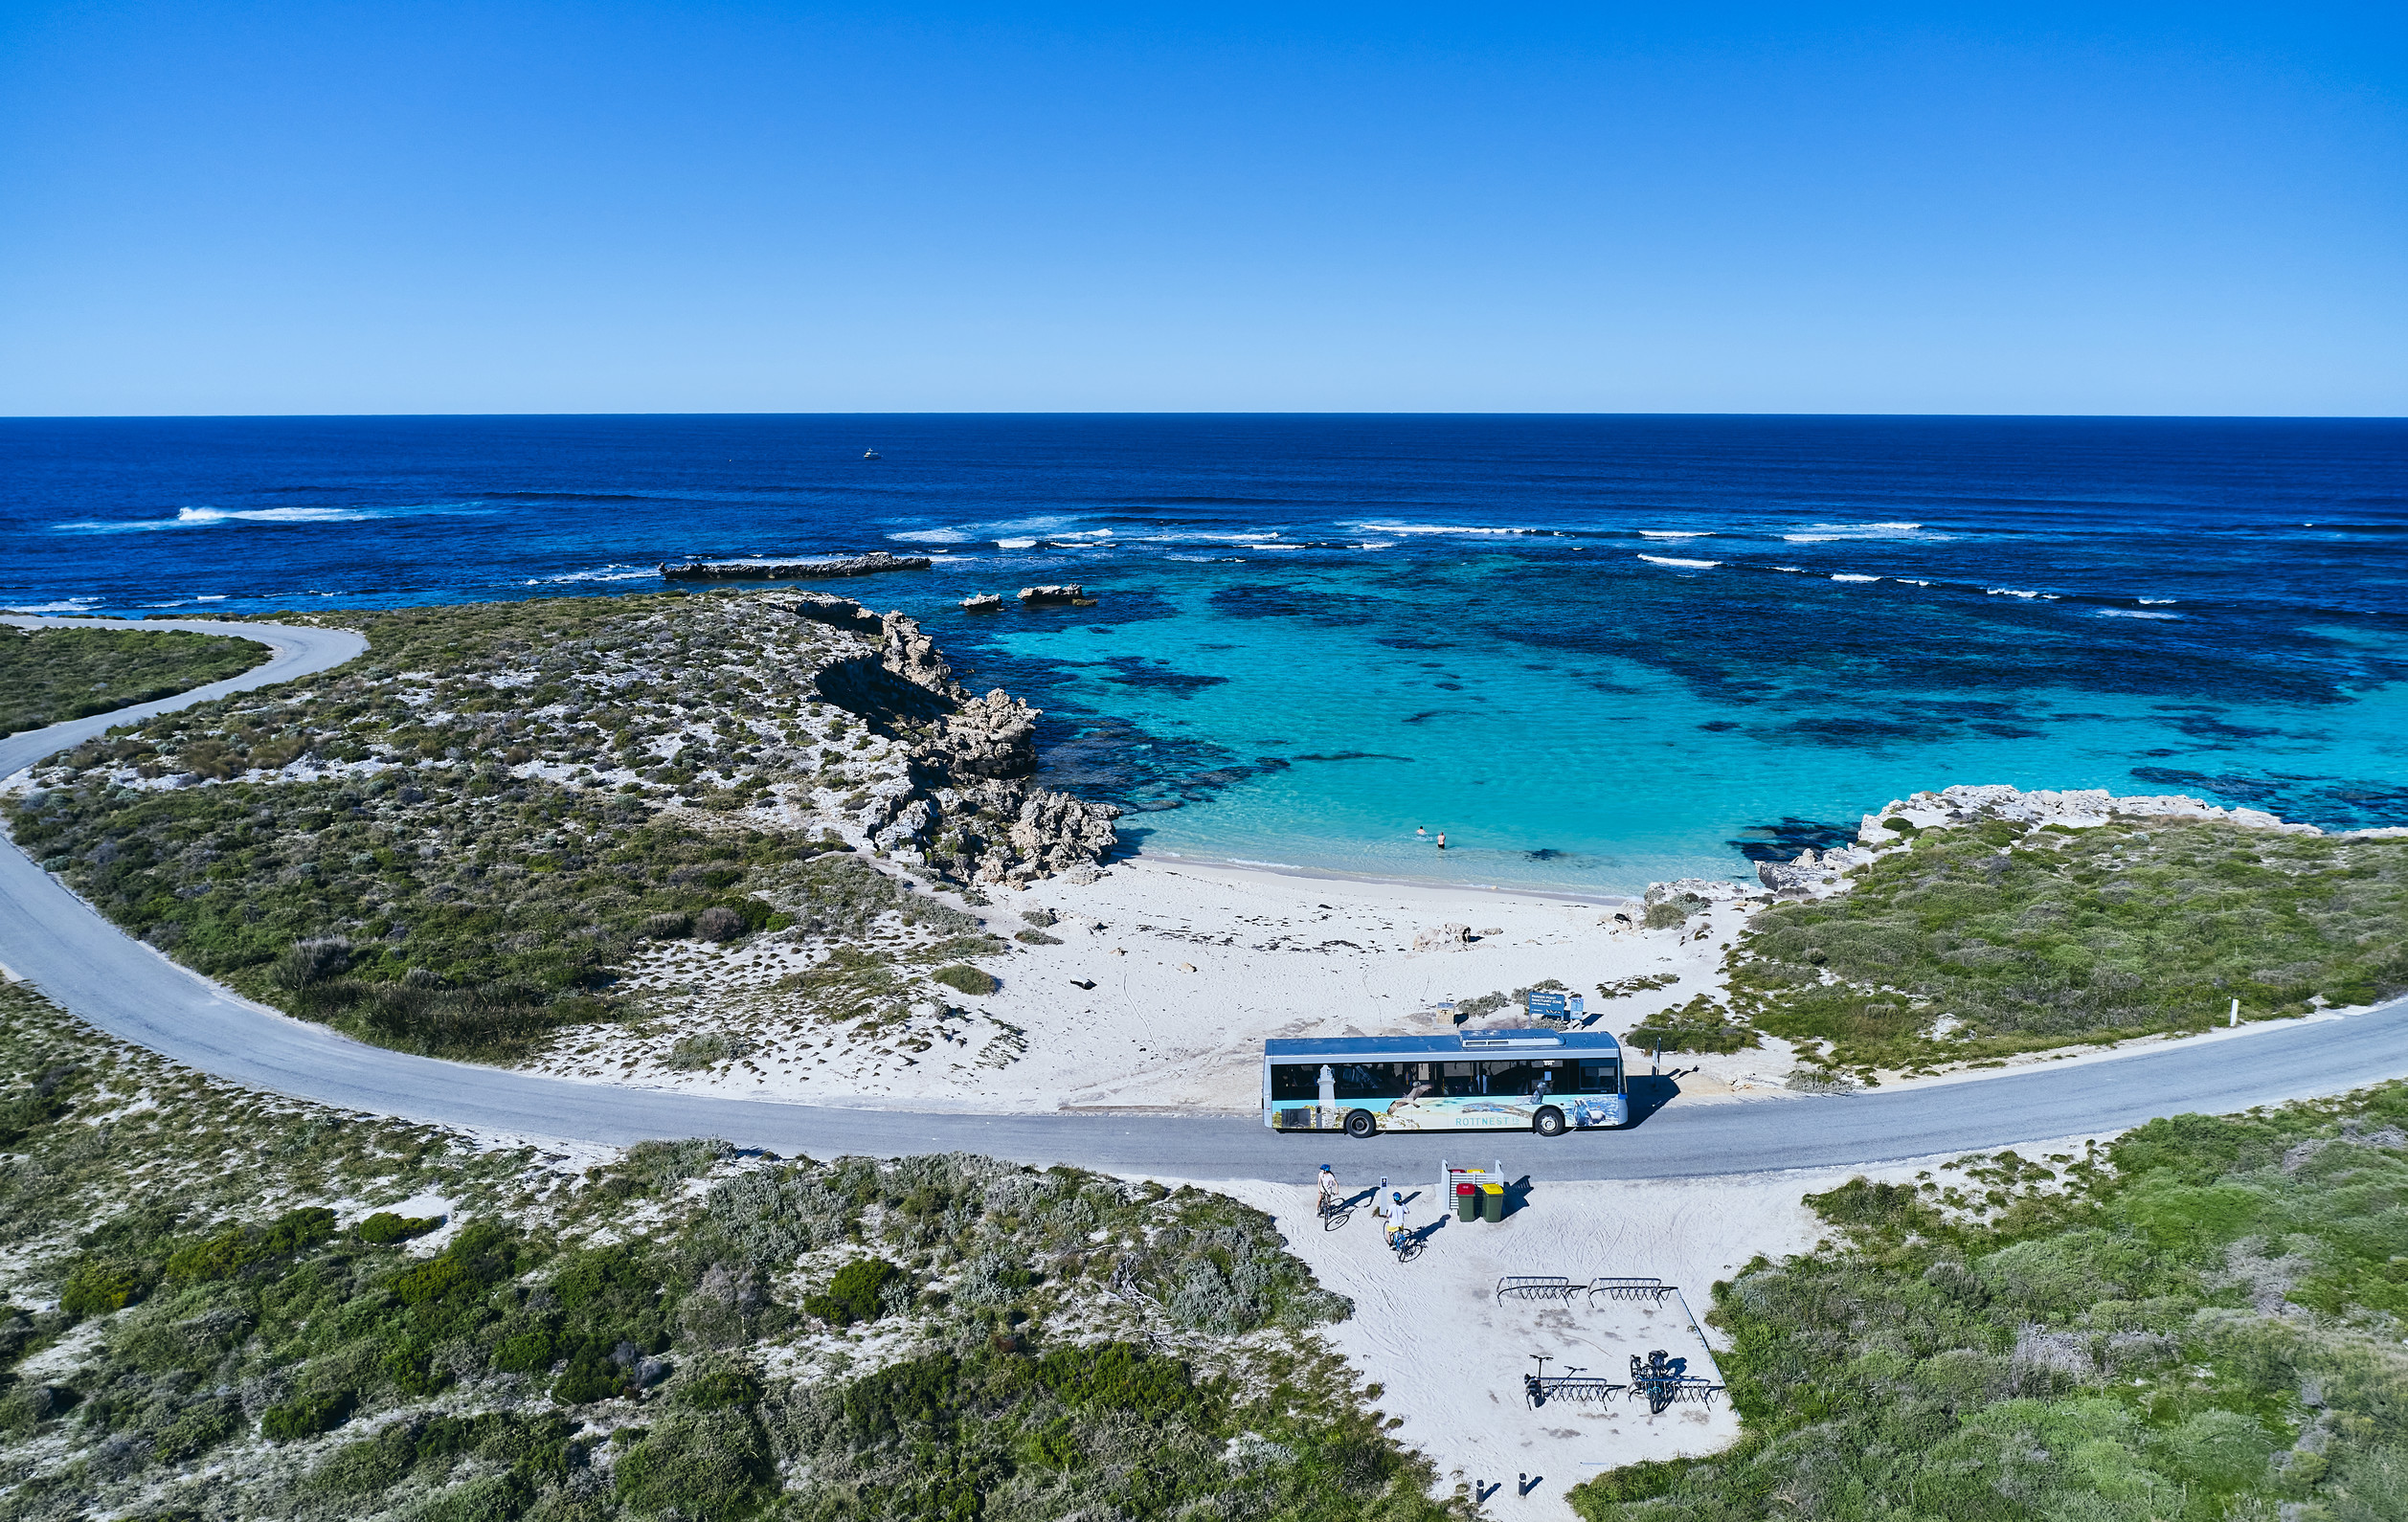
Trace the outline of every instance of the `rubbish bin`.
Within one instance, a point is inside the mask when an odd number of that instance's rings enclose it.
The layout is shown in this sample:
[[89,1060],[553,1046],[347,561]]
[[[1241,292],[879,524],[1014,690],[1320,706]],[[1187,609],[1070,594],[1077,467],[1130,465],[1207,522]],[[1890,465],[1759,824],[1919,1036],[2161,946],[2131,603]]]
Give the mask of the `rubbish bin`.
[[1457,1220],[1468,1222],[1475,1220],[1477,1213],[1477,1200],[1474,1184],[1460,1183],[1455,1186],[1455,1204]]
[[1482,1220],[1491,1222],[1501,1222],[1504,1213],[1504,1187],[1500,1184],[1492,1183],[1481,1186],[1480,1202]]

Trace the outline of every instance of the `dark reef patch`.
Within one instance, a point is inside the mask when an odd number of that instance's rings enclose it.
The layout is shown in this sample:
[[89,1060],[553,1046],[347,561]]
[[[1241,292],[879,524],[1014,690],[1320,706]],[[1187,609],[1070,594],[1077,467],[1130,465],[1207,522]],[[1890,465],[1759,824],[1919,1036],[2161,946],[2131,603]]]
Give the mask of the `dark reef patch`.
[[1223,676],[1181,672],[1168,668],[1166,664],[1138,656],[1125,655],[1109,658],[1106,663],[1114,668],[1115,674],[1101,678],[1104,682],[1169,693],[1175,696],[1190,696],[1199,691],[1226,683],[1230,680]]
[[2378,781],[2322,778],[2275,772],[2210,772],[2164,767],[2134,768],[2130,775],[2144,783],[2199,796],[2223,805],[2260,809],[2294,822],[2312,823],[2331,831],[2408,825],[2408,786]]
[[1807,849],[1821,851],[1854,844],[1858,826],[1853,823],[1838,823],[1789,816],[1774,823],[1749,827],[1725,842],[1751,862],[1789,862]]

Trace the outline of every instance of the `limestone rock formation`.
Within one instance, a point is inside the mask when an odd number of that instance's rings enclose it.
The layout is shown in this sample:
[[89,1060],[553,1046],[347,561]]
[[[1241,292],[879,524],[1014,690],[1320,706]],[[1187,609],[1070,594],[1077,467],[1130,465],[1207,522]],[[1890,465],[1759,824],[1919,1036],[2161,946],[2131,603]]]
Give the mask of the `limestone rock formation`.
[[1030,774],[1036,768],[1035,729],[1039,711],[997,687],[981,698],[968,700],[942,721],[936,738],[923,749],[929,759],[941,765],[954,778],[1001,778]]
[[1038,875],[1095,862],[1116,844],[1116,809],[1048,790],[1031,790],[1010,830],[1010,842],[1025,862],[1035,865]]
[[879,660],[884,669],[900,679],[937,695],[959,701],[968,695],[955,679],[951,666],[932,637],[926,634],[916,620],[897,612],[889,612],[879,622],[884,644]]
[[1037,709],[999,688],[976,698],[960,684],[938,645],[914,619],[896,612],[877,616],[855,601],[805,593],[801,616],[879,638],[876,661],[851,655],[821,668],[816,677],[822,693],[911,738],[910,780],[875,790],[856,816],[859,828],[881,849],[979,883],[1021,885],[1041,877],[1093,865],[1115,847],[1117,808],[1035,786]]
[[1453,951],[1467,950],[1472,944],[1472,929],[1468,924],[1448,923],[1435,928],[1427,928],[1416,931],[1410,946],[1413,951]]
[[1901,817],[1919,828],[1970,823],[1987,817],[2036,825],[2059,824],[2072,828],[2097,827],[2118,817],[2229,822],[2237,827],[2322,836],[2318,826],[2287,822],[2265,811],[2222,807],[2185,795],[2116,796],[2102,789],[2025,792],[2009,785],[1953,785],[1936,793],[1924,792],[1892,803],[1863,818],[1857,839],[1870,845],[1893,844],[1902,837],[1882,821]]
[[929,557],[899,557],[885,551],[874,551],[865,555],[836,559],[791,561],[735,560],[660,565],[660,573],[666,579],[678,581],[744,581],[844,577],[928,569],[934,564]]

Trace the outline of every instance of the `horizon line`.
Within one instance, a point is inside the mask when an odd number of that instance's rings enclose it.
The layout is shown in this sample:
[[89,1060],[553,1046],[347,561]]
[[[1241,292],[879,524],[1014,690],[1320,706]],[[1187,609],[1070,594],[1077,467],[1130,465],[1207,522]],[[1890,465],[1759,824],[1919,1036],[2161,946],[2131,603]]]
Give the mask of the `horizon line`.
[[24,414],[0,415],[0,424],[48,422],[191,421],[301,421],[374,419],[791,418],[939,418],[967,417],[1125,418],[1525,418],[1932,420],[2284,422],[2296,421],[2404,422],[2408,414],[2335,413],[1877,412],[1752,411],[1407,410],[1403,409],[1319,410],[1162,409],[935,409],[865,410],[377,412]]

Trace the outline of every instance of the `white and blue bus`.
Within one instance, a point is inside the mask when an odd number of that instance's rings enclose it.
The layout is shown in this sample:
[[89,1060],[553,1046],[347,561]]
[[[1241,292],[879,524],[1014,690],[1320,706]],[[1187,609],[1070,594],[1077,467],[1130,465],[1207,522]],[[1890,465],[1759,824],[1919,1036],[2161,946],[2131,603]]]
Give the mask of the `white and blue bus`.
[[1266,1041],[1263,1089],[1264,1124],[1281,1131],[1342,1131],[1359,1139],[1384,1131],[1526,1129],[1549,1137],[1568,1130],[1628,1125],[1629,1110],[1622,1047],[1612,1034],[1498,1028],[1446,1035]]

